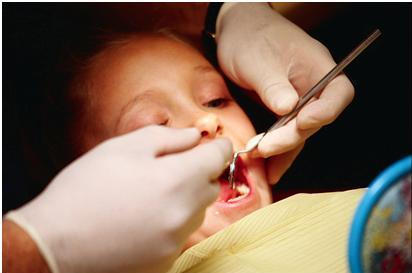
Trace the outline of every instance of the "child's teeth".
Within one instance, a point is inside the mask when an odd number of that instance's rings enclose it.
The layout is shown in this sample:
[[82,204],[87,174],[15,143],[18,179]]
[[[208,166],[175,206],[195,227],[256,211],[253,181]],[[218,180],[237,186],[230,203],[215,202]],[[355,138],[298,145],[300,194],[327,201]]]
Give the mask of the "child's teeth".
[[235,202],[245,197],[246,196],[243,195],[239,196],[235,198],[230,199],[226,202]]
[[242,195],[246,195],[250,192],[250,188],[246,185],[244,184],[240,184],[242,185],[238,185],[236,188],[237,192],[242,196]]
[[235,202],[244,198],[249,194],[250,190],[250,189],[247,185],[243,184],[236,186],[236,190],[240,195],[234,198],[228,200],[228,202]]

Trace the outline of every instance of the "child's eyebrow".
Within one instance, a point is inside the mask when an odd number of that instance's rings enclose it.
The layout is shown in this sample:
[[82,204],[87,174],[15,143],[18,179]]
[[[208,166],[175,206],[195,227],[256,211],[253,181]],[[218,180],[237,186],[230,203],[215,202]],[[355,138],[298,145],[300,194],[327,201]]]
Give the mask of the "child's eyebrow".
[[116,128],[119,123],[122,117],[135,105],[140,102],[148,99],[148,97],[151,97],[154,92],[154,91],[149,89],[149,90],[144,91],[144,92],[137,95],[126,103],[121,109],[117,118],[116,126]]
[[204,73],[216,72],[216,71],[212,66],[208,65],[198,65],[193,68],[193,70],[197,72]]

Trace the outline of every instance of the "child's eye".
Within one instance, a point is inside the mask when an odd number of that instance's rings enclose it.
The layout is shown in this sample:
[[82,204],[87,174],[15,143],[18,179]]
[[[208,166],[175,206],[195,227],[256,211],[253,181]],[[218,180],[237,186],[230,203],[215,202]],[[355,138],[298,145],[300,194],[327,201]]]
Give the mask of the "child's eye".
[[206,103],[205,104],[206,107],[213,108],[218,108],[226,106],[226,105],[228,101],[228,99],[226,98],[216,98],[218,99],[214,99]]

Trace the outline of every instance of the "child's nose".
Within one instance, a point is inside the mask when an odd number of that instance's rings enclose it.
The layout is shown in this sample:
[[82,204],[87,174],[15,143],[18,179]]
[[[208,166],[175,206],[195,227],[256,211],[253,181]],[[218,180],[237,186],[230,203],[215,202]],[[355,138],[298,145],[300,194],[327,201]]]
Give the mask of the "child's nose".
[[202,116],[196,121],[195,126],[201,133],[203,139],[204,138],[214,138],[219,134],[221,133],[222,129],[222,127],[218,117],[214,114],[209,113],[207,114]]

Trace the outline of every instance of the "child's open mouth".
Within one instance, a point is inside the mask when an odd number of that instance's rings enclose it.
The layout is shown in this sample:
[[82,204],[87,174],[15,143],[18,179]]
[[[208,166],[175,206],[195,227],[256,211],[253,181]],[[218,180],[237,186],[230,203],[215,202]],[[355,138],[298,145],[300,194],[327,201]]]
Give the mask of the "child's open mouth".
[[235,181],[235,189],[232,189],[228,181],[229,169],[228,167],[223,174],[219,178],[221,189],[218,201],[229,203],[235,203],[239,202],[249,196],[251,192],[251,186],[246,175],[247,169],[244,163],[241,158],[239,158],[236,165],[236,169],[234,177]]

